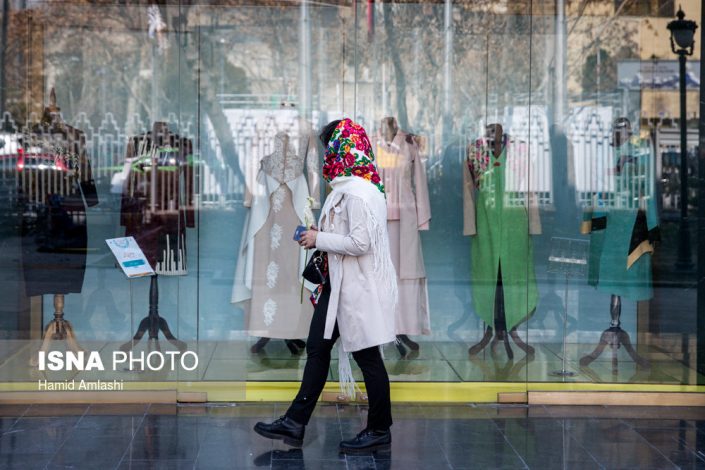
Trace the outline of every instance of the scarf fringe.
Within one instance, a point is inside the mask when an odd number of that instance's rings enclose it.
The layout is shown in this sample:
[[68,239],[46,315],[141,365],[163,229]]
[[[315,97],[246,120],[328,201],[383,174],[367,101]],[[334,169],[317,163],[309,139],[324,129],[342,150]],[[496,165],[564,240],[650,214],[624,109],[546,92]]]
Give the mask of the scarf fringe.
[[383,285],[392,295],[394,301],[391,307],[395,312],[398,301],[398,288],[395,269],[391,259],[391,251],[386,226],[383,226],[377,219],[374,212],[369,206],[365,200],[362,200],[363,206],[368,214],[368,221],[367,228],[371,243],[371,249],[373,256],[373,270],[377,274]]
[[350,358],[350,353],[345,352],[343,348],[342,341],[339,341],[338,345],[339,353],[339,380],[340,390],[342,395],[354,400],[356,396],[356,391],[360,391],[360,390],[353,376]]

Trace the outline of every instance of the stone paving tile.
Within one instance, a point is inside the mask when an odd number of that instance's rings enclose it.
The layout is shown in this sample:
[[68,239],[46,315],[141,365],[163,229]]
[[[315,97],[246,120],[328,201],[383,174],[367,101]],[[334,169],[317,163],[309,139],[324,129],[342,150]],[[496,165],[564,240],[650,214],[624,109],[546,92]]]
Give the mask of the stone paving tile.
[[340,439],[356,434],[364,425],[368,407],[355,405],[319,405],[307,429],[303,449],[293,449],[278,441],[272,441],[255,434],[251,429],[257,421],[273,419],[287,408],[283,403],[248,404],[178,405],[5,406],[0,410],[0,469],[188,469],[230,469],[234,468],[387,470],[496,468],[500,469],[705,468],[705,422],[699,409],[587,407],[544,407],[485,405],[394,405],[393,443],[390,449],[367,455],[347,456],[338,453]]

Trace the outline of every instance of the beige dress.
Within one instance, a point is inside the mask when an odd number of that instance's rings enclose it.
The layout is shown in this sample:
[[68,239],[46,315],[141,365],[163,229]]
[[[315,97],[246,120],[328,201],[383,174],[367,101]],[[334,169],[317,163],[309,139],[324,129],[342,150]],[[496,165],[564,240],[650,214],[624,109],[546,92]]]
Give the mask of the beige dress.
[[387,199],[387,223],[392,261],[396,270],[399,296],[396,311],[396,333],[408,335],[430,335],[430,322],[427,283],[419,231],[428,230],[431,217],[428,187],[425,166],[419,152],[419,147],[414,137],[399,130],[391,142],[386,142],[379,133],[376,138],[375,154],[379,173],[384,185]]
[[266,222],[258,232],[254,240],[255,261],[252,283],[252,295],[247,327],[250,335],[282,339],[303,338],[307,336],[313,310],[309,297],[311,292],[304,288],[302,304],[301,299],[301,281],[299,269],[299,252],[301,248],[291,238],[299,221],[293,206],[291,190],[283,183],[271,194],[271,208]]
[[304,157],[300,156],[278,135],[275,139],[275,151],[262,159],[258,176],[264,194],[253,197],[251,212],[245,231],[246,235],[256,229],[250,240],[246,240],[241,249],[239,263],[232,298],[233,303],[243,303],[246,313],[246,328],[251,336],[285,339],[303,338],[307,336],[313,311],[309,298],[311,292],[306,288],[302,289],[302,249],[292,238],[296,227],[303,224],[301,202],[309,194],[304,176]]

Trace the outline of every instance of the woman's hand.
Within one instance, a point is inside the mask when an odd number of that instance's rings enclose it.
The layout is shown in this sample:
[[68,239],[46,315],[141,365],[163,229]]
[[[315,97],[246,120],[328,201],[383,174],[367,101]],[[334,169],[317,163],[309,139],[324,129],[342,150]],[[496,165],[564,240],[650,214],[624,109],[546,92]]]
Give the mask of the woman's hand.
[[302,233],[299,241],[299,245],[307,249],[315,248],[318,229],[316,226],[311,226],[310,229]]

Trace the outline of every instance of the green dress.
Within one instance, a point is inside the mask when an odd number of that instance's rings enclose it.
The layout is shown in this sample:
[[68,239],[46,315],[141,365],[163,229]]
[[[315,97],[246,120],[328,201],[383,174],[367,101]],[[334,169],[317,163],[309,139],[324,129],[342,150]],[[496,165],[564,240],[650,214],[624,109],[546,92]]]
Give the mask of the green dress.
[[525,193],[506,191],[505,186],[508,178],[524,177],[511,168],[517,165],[507,165],[507,145],[497,158],[482,142],[478,141],[469,153],[467,175],[474,190],[466,191],[466,199],[474,197],[474,229],[468,230],[468,211],[466,207],[466,234],[473,235],[471,239],[471,263],[473,307],[487,325],[494,325],[495,296],[500,268],[503,288],[506,325],[508,331],[525,319],[535,309],[537,302],[537,288],[534,270],[533,253],[530,231],[528,199]]
[[636,301],[647,300],[653,296],[651,258],[654,240],[658,238],[658,223],[656,199],[654,189],[654,160],[649,141],[633,137],[625,144],[614,149],[614,165],[609,171],[608,176],[612,183],[612,190],[596,194],[591,205],[584,213],[582,233],[591,233],[589,275],[588,282],[601,291]]

